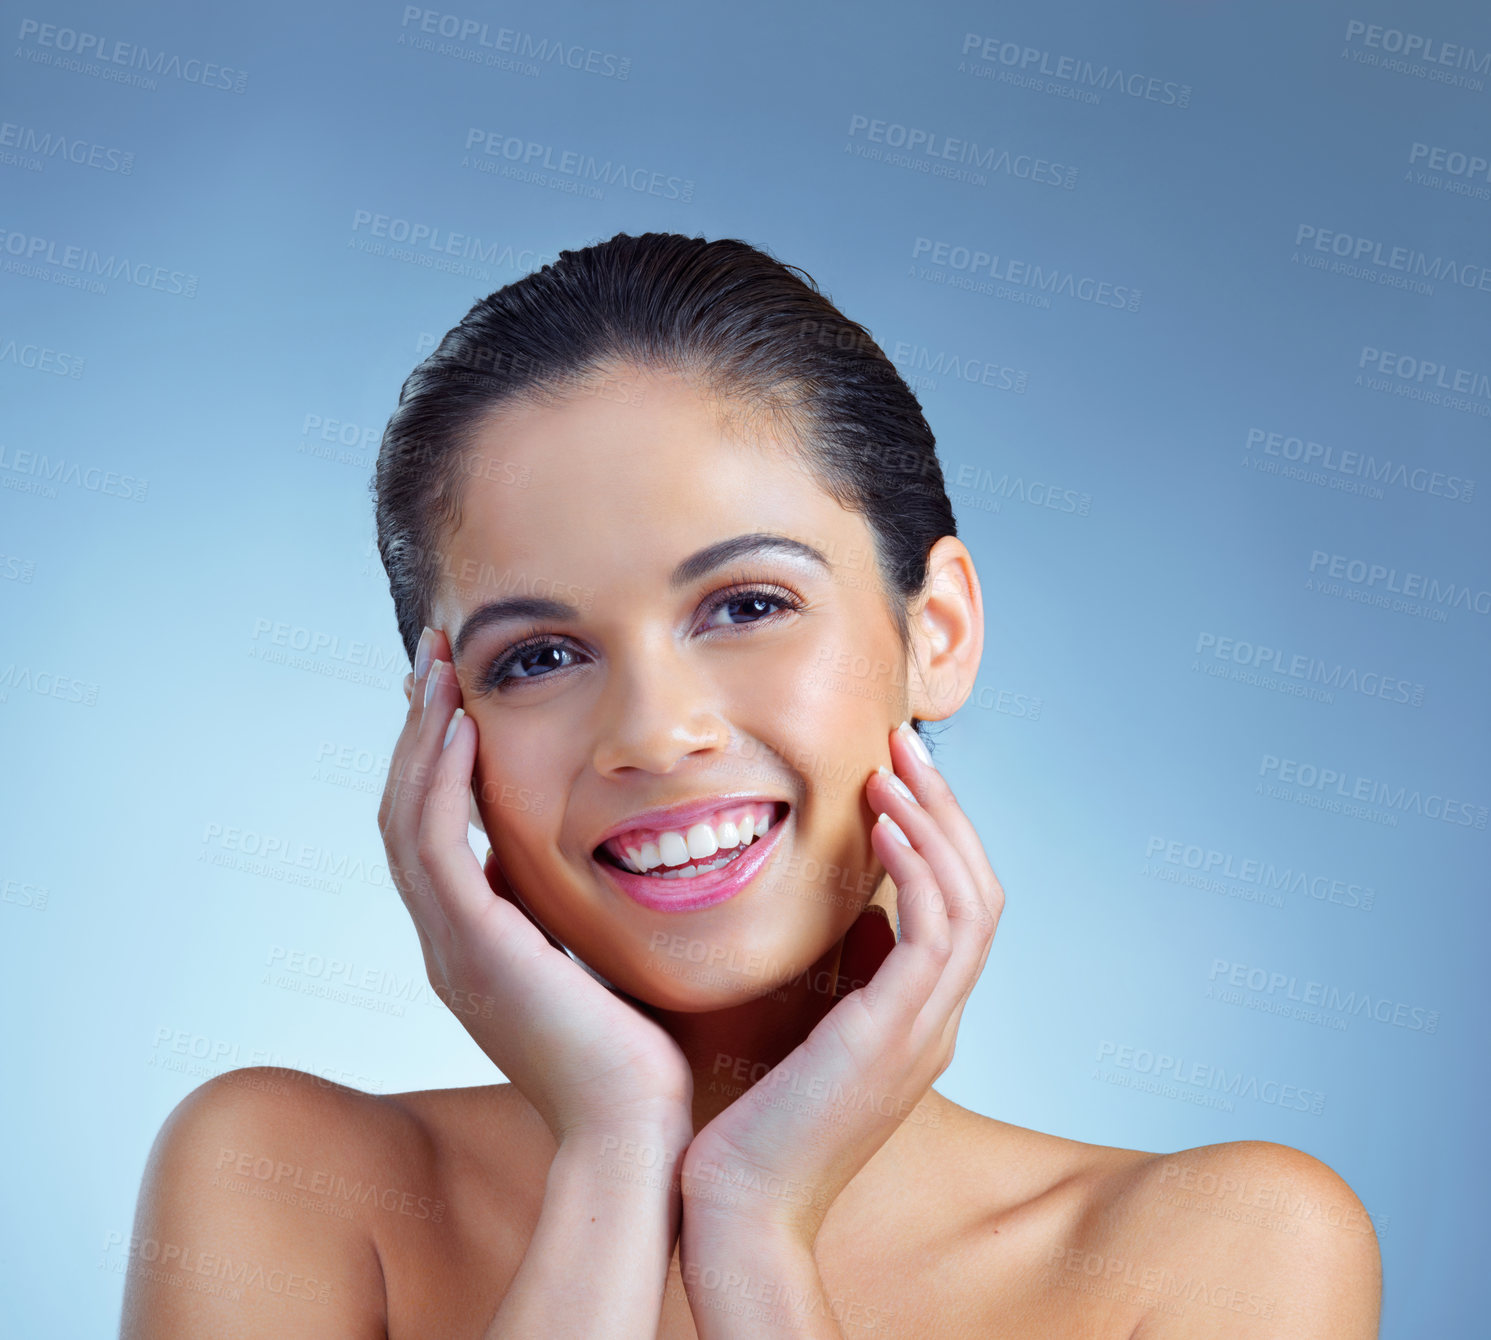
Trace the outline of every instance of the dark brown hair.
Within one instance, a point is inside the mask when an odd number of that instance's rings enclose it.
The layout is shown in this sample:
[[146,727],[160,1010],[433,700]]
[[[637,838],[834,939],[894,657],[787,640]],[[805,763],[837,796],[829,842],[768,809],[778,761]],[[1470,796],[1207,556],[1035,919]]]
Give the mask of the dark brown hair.
[[566,395],[618,365],[685,373],[715,402],[724,423],[746,427],[767,421],[800,452],[822,487],[843,506],[863,516],[875,539],[877,565],[903,647],[908,645],[907,605],[925,586],[929,549],[939,537],[958,533],[930,428],[912,391],[868,331],[842,314],[807,274],[742,241],[660,233],[621,234],[582,249],[560,251],[556,261],[480,299],[408,378],[383,435],[373,481],[377,538],[403,642],[412,660],[420,632],[430,617],[444,539],[459,522],[466,451],[485,417],[507,404],[541,403]]

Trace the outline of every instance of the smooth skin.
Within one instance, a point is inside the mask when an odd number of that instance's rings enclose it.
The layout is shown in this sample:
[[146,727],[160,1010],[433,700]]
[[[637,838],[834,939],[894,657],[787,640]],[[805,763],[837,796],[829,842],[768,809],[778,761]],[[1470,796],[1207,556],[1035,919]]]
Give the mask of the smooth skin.
[[[1161,1155],[1073,1142],[969,1113],[930,1087],[950,1063],[964,1006],[986,963],[1005,898],[973,825],[902,720],[946,720],[970,694],[983,649],[983,601],[969,551],[953,536],[934,544],[905,651],[896,636],[867,524],[823,493],[772,422],[718,404],[678,373],[615,368],[625,399],[594,391],[492,415],[472,445],[460,519],[447,537],[431,628],[423,638],[378,820],[393,873],[418,933],[430,982],[508,1083],[378,1097],[271,1067],[231,1073],[198,1088],[170,1115],[152,1151],[136,1219],[123,1336],[776,1336],[1289,1337],[1364,1340],[1377,1334],[1381,1266],[1369,1218],[1348,1186],[1320,1161],[1284,1146],[1248,1141]],[[734,899],[690,913],[650,911],[622,896],[590,854],[603,831],[652,805],[744,793],[789,803],[774,860]],[[813,545],[827,565],[779,549],[679,567],[720,541],[765,533]],[[484,603],[519,593],[565,600],[570,615],[476,624]],[[493,851],[483,868],[467,840],[472,799]]]

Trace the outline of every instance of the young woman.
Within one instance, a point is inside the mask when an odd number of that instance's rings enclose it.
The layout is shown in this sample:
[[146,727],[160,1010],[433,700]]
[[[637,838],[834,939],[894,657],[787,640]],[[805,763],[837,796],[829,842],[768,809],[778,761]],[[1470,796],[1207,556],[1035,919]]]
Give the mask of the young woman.
[[[984,640],[980,583],[952,516],[930,430],[915,398],[875,342],[794,269],[739,241],[620,233],[482,299],[408,380],[386,431],[375,478],[379,543],[413,674],[378,823],[433,984],[508,1083],[375,1097],[288,1071],[235,1072],[200,1087],[170,1116],[152,1154],[135,1229],[141,1267],[129,1276],[125,1336],[1276,1337],[1363,1340],[1377,1333],[1380,1262],[1370,1224],[1351,1190],[1324,1164],[1286,1147],[1249,1141],[1162,1155],[1084,1144],[971,1113],[930,1088],[951,1060],[962,1010],[985,962],[1005,898],[976,832],[928,754],[920,724],[950,718],[973,688]],[[468,818],[489,835],[486,867],[471,854]]]

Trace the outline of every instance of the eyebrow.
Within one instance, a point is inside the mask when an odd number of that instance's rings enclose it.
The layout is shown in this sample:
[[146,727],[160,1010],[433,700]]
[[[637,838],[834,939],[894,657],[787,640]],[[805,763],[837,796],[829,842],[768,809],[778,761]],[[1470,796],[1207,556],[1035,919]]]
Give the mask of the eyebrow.
[[[831,566],[826,556],[814,546],[780,535],[758,532],[733,537],[707,546],[681,561],[669,577],[669,589],[676,590],[691,584],[717,568],[743,559],[773,553],[810,561],[829,573]],[[485,602],[470,613],[457,632],[452,649],[452,660],[459,660],[465,647],[478,632],[499,623],[520,620],[532,621],[577,619],[582,612],[575,606],[552,598],[516,596]]]

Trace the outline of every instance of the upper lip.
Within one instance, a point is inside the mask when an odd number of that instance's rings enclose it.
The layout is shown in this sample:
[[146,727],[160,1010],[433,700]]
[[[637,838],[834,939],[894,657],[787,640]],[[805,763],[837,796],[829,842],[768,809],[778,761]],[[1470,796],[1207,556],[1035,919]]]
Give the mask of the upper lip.
[[682,831],[692,824],[720,810],[751,803],[791,804],[781,798],[758,793],[742,793],[725,795],[715,795],[658,807],[632,815],[609,828],[597,838],[592,849],[598,848],[611,839],[636,829],[647,828]]

